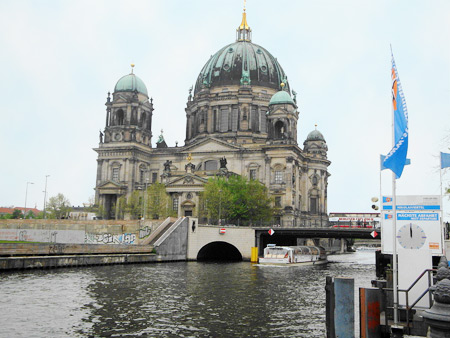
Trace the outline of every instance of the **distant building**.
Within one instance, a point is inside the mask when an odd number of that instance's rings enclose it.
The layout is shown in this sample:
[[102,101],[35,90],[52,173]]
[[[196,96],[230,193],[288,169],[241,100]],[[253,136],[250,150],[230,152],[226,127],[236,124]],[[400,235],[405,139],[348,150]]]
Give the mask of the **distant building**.
[[328,167],[331,163],[327,158],[328,149],[324,136],[316,129],[308,134],[301,149],[298,143],[297,136],[299,112],[295,90],[291,90],[287,76],[275,57],[262,47],[252,42],[251,33],[244,10],[242,21],[237,30],[236,41],[227,45],[211,56],[199,73],[194,87],[190,89],[185,111],[186,121],[185,146],[168,147],[161,132],[154,149],[151,142],[153,136],[152,125],[154,107],[144,82],[132,72],[117,81],[112,96],[108,93],[106,104],[106,127],[100,135],[97,164],[96,201],[105,213],[107,218],[116,218],[115,204],[120,196],[129,196],[133,192],[156,182],[163,182],[172,200],[172,208],[181,216],[198,216],[199,204],[199,194],[210,177],[235,174],[259,181],[266,185],[275,205],[280,210],[273,223],[291,227],[328,226],[327,203]]
[[31,211],[34,215],[35,216],[37,216],[41,211],[36,208],[32,208],[16,207],[0,207],[0,216],[11,214],[17,209],[21,211],[22,211],[23,214],[27,214]]
[[72,206],[71,211],[70,210],[68,217],[69,219],[74,220],[92,220],[96,219],[96,213],[88,210],[90,210],[91,209],[84,207],[77,206],[79,207]]
[[380,213],[329,213],[329,220],[330,226],[339,227],[353,227],[372,228],[376,228],[376,229],[380,228]]

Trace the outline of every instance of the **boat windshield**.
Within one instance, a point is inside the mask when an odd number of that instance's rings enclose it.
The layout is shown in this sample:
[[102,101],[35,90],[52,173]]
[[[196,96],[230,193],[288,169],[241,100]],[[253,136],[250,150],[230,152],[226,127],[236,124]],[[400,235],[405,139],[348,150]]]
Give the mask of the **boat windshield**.
[[267,249],[266,247],[265,257],[268,258],[284,258],[288,253],[288,249],[280,247],[268,247]]

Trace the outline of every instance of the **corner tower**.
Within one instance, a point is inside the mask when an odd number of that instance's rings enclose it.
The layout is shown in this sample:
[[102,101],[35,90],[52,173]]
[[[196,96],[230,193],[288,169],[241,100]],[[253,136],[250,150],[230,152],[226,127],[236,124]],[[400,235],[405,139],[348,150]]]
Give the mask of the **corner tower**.
[[122,77],[117,81],[112,96],[108,93],[106,104],[106,122],[104,131],[100,133],[99,147],[94,150],[98,153],[96,187],[96,201],[102,210],[103,217],[110,219],[118,217],[118,202],[120,197],[130,195],[134,190],[143,188],[148,180],[148,170],[150,163],[149,154],[151,150],[153,105],[152,100],[148,95],[147,89],[143,81],[133,73],[133,63],[131,73]]
[[109,93],[105,104],[107,108],[105,132],[104,137],[104,143],[133,142],[151,147],[152,131],[151,133],[153,108],[152,99],[149,99],[147,89],[143,81],[133,73],[134,66],[132,63],[132,69],[130,74],[126,75],[119,79],[115,86],[112,101]]

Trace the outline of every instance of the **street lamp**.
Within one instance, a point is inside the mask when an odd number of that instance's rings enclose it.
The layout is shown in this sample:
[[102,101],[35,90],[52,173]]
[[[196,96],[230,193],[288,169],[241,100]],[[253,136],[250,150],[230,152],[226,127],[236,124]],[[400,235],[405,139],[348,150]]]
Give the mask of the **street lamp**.
[[146,198],[148,194],[147,188],[148,189],[149,178],[147,177],[146,176],[145,191],[145,192],[143,200],[144,205],[143,210],[143,215],[142,219],[145,220],[146,210],[147,203],[146,202]]
[[45,178],[45,183],[44,200],[44,205],[43,214],[43,218],[46,219],[46,203],[47,187],[47,180],[50,175],[46,175]]
[[[142,197],[138,198],[141,200],[142,198],[141,214],[141,220],[143,219],[143,215],[144,211],[143,212],[144,206],[144,196],[142,193]],[[141,187],[137,187],[137,190],[143,191],[143,188]]]
[[35,184],[32,182],[27,182],[26,189],[25,201],[24,212],[24,220],[26,217],[26,213],[27,209],[26,207],[27,201],[28,185],[31,184]]
[[219,225],[221,225],[221,195],[222,191],[223,190],[219,189]]

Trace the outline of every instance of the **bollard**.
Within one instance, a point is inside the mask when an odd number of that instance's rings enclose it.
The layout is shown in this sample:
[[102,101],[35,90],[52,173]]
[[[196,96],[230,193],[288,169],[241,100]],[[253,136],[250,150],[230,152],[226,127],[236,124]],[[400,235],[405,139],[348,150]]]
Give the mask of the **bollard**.
[[360,288],[360,338],[376,338],[380,337],[381,333],[380,322],[380,295],[381,291],[377,288]]
[[257,263],[258,261],[258,247],[252,247],[251,250],[251,262],[253,263]]

